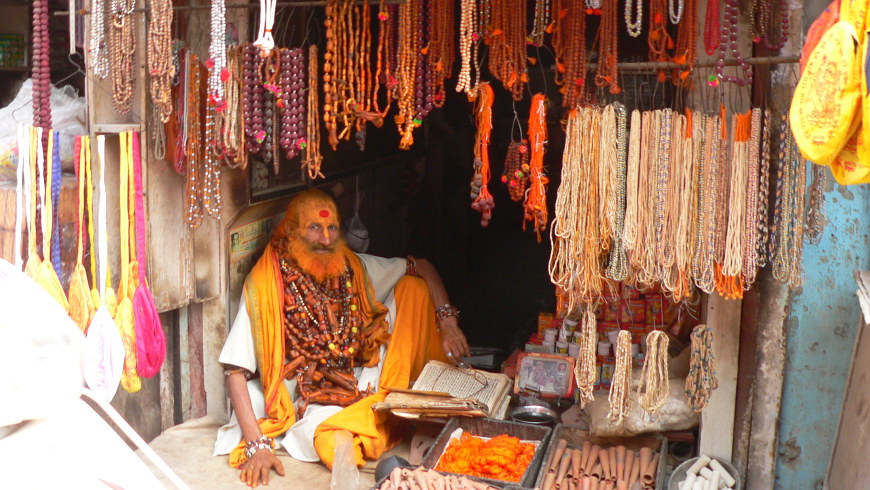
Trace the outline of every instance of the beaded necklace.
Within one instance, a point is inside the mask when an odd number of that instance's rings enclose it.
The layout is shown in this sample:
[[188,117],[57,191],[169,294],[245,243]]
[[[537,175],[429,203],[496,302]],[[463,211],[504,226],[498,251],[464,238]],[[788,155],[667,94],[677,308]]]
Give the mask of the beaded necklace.
[[309,92],[307,99],[308,104],[307,119],[307,126],[306,130],[308,138],[303,147],[303,152],[302,167],[307,170],[308,177],[312,180],[325,177],[320,170],[322,161],[322,157],[320,153],[320,133],[318,116],[319,110],[318,92],[317,90],[319,77],[318,72],[318,50],[316,44],[312,44],[309,48],[308,84]]
[[209,103],[216,106],[219,113],[224,111],[226,107],[224,88],[224,83],[229,77],[229,72],[227,71],[226,40],[226,0],[212,0],[210,13],[211,31],[209,50],[209,59],[205,62],[208,69],[208,85],[207,94]]
[[614,238],[616,198],[617,138],[617,129],[616,110],[611,104],[603,108],[600,119],[598,137],[598,172],[597,179],[599,196],[598,217],[599,228],[598,232],[601,242],[601,252],[608,251]]
[[432,34],[431,30],[432,24],[427,15],[426,5],[423,0],[419,0],[416,5],[417,35],[417,46],[414,76],[414,94],[415,120],[420,121],[426,117],[433,107],[433,96],[432,73],[426,69],[429,65],[429,58],[428,49]]
[[363,320],[359,306],[359,296],[353,287],[353,270],[348,266],[342,275],[323,284],[317,284],[289,259],[282,256],[279,260],[284,288],[284,330],[287,354],[290,360],[303,355],[306,362],[297,367],[296,374],[301,374],[315,363],[329,369],[347,372],[357,365],[356,360],[361,350]]
[[456,88],[457,92],[465,92],[470,95],[473,87],[471,83],[472,55],[472,46],[474,45],[475,56],[474,57],[476,66],[476,40],[478,36],[476,29],[476,20],[477,12],[475,0],[460,0],[459,50],[461,63]]
[[454,49],[454,0],[431,0],[428,2],[429,8],[429,16],[432,25],[431,29],[432,35],[429,45],[429,73],[431,71],[433,96],[432,103],[435,107],[443,107],[446,100],[445,79],[450,78],[455,58]]
[[757,241],[756,256],[755,260],[758,268],[764,267],[767,263],[767,248],[769,231],[768,226],[769,188],[770,153],[770,137],[771,115],[770,109],[765,108],[763,116],[761,144],[761,159],[759,168],[758,191],[758,204],[756,218],[756,225],[758,236]]
[[276,103],[279,90],[278,81],[281,69],[281,58],[279,49],[272,49],[268,52],[262,50],[258,67],[258,79],[257,88],[261,88],[263,97],[262,101],[263,126],[261,156],[264,163],[272,162],[275,175],[280,172],[280,163],[279,159],[274,158],[278,153],[275,143],[277,128],[277,116]]
[[329,144],[335,150],[338,144],[338,134],[337,129],[338,119],[338,73],[341,62],[338,58],[340,52],[339,47],[342,38],[339,34],[343,26],[339,25],[340,19],[338,5],[338,0],[327,0],[325,11],[326,17],[324,22],[326,42],[326,49],[324,53],[323,73],[322,77],[323,83],[323,95],[324,99],[323,114],[324,125],[327,131]]
[[259,80],[257,71],[260,61],[260,53],[256,46],[249,44],[243,47],[244,70],[243,87],[243,105],[245,128],[245,146],[249,154],[256,155],[260,153],[265,136],[263,107],[264,97],[264,89]]
[[244,111],[242,109],[242,80],[239,76],[242,72],[243,47],[236,46],[229,48],[227,56],[227,68],[229,75],[225,83],[224,90],[226,101],[226,110],[219,115],[221,127],[221,152],[224,161],[230,168],[246,169],[248,161],[247,153],[244,149],[245,143],[244,129],[245,125]]
[[625,222],[626,204],[627,171],[626,150],[627,143],[626,139],[626,108],[619,102],[612,104],[616,112],[616,145],[617,149],[616,156],[616,170],[615,201],[613,235],[613,243],[611,247],[610,256],[605,276],[615,281],[623,281],[627,275],[626,255],[623,243],[623,234]]
[[618,24],[617,20],[618,2],[614,1],[609,1],[604,3],[601,13],[601,19],[599,27],[599,56],[597,73],[595,77],[595,84],[599,87],[609,87],[610,94],[617,94],[621,92],[618,81]]
[[703,38],[705,51],[708,56],[712,56],[721,43],[720,12],[720,0],[708,0],[706,7],[705,21],[703,34]]
[[679,23],[676,44],[672,61],[678,64],[686,66],[675,70],[672,77],[672,82],[677,86],[686,87],[690,87],[692,82],[690,75],[693,69],[697,56],[697,36],[698,32],[697,15],[697,0],[685,0],[685,8],[684,15]]
[[[109,66],[107,54],[107,49],[105,37],[105,0],[91,0],[91,6],[89,42],[89,57],[88,64],[91,68],[94,74],[100,79],[105,79],[109,72]],[[34,56],[37,50],[41,50],[41,43],[34,43]],[[37,7],[41,2],[34,2],[34,12],[36,12]],[[34,39],[40,39],[35,36]],[[33,69],[36,70],[36,64]]]
[[568,0],[554,0],[554,6],[558,14],[557,26],[551,39],[556,58],[555,84],[561,86],[560,91],[563,95],[563,106],[567,108],[576,107],[585,88],[587,61],[586,38],[586,10],[581,8],[573,8]]
[[546,198],[549,179],[546,175],[543,162],[547,140],[546,97],[542,94],[535,94],[532,98],[529,117],[529,145],[530,149],[529,166],[529,178],[530,184],[525,196],[524,205],[523,229],[525,230],[526,222],[532,221],[539,244],[541,239],[540,232],[546,229],[548,223],[547,202]]
[[518,202],[522,201],[525,195],[525,191],[528,186],[529,176],[529,154],[527,140],[521,141],[511,141],[508,146],[501,181],[506,184],[510,196],[513,201]]
[[730,190],[728,202],[728,215],[722,224],[727,226],[721,272],[723,281],[716,288],[719,293],[729,299],[737,299],[742,298],[743,292],[742,278],[745,224],[748,200],[747,196],[751,126],[751,110],[743,114],[735,114],[733,120],[733,136],[730,171]]
[[671,145],[673,121],[673,111],[666,109],[661,112],[661,120],[657,139],[658,143],[658,152],[655,170],[655,201],[654,232],[656,245],[655,250],[656,261],[659,271],[667,268],[672,262],[672,251],[667,235],[668,209],[668,190],[671,179]]
[[[664,62],[670,59],[667,50],[674,47],[674,42],[667,30],[667,22],[665,12],[667,8],[666,0],[650,0],[650,18],[651,22],[648,34],[649,57],[650,61]],[[666,70],[658,69],[658,79],[659,83],[664,83]]]
[[679,183],[676,187],[676,209],[680,210],[675,231],[675,263],[678,279],[676,286],[673,291],[675,301],[680,301],[691,296],[692,254],[696,235],[697,191],[697,167],[695,159],[698,154],[696,142],[702,138],[695,136],[698,131],[698,125],[694,124],[692,112],[687,109],[684,118],[684,139],[682,148],[675,149],[678,152],[682,151],[682,155],[679,159]]
[[401,136],[400,149],[409,149],[413,144],[413,130],[423,122],[416,115],[415,99],[416,95],[416,68],[418,60],[417,56],[419,37],[415,30],[418,23],[418,4],[421,0],[411,0],[399,6],[398,53],[397,76],[398,82],[398,113],[395,117],[396,125]]
[[200,166],[201,170],[201,195],[203,212],[209,216],[219,220],[221,215],[221,192],[220,188],[221,178],[221,172],[220,168],[221,160],[214,149],[218,147],[217,112],[217,107],[210,105],[206,105],[206,112],[204,136],[205,140],[205,147],[203,151],[203,161]]
[[710,327],[702,324],[695,327],[691,335],[691,345],[690,368],[685,383],[685,389],[690,405],[695,412],[701,412],[706,406],[713,392],[718,386],[718,382],[715,372],[713,341],[713,333]]
[[258,33],[258,37],[253,45],[261,50],[264,57],[270,54],[275,45],[272,33],[275,17],[276,7],[277,5],[276,0],[260,0],[260,8]]
[[489,47],[489,69],[495,78],[502,82],[504,88],[510,92],[514,100],[520,100],[528,77],[526,70],[526,0],[518,0],[514,2],[495,2],[492,6],[492,30],[486,40]]
[[[643,0],[625,0],[624,11],[624,18],[627,32],[632,37],[639,37],[642,31],[643,15]],[[636,1],[636,7],[635,20],[631,21],[632,13],[632,3]]]
[[[751,85],[753,76],[753,69],[740,53],[738,45],[738,0],[725,0],[724,12],[725,12],[723,27],[720,32],[720,41],[716,66],[717,76],[721,81],[735,83],[741,86]],[[724,71],[726,52],[726,46],[729,48],[733,57],[739,64],[744,75],[744,79],[736,76],[725,75]]]
[[[392,58],[396,48],[393,34],[396,28],[396,15],[390,15],[390,9],[384,4],[385,0],[380,0],[378,17],[379,23],[376,70],[373,82],[374,86],[372,92],[372,103],[373,109],[381,118],[385,117],[391,106],[394,98],[393,96],[397,81],[393,72]],[[383,82],[385,89],[385,96],[386,102],[382,110],[378,101],[380,86]]]
[[186,93],[186,121],[187,131],[185,153],[187,164],[185,192],[185,220],[190,227],[197,228],[201,223],[203,218],[202,201],[203,184],[200,171],[202,165],[203,153],[201,131],[201,70],[198,58],[195,54],[188,51],[186,67],[187,80]]
[[131,108],[135,82],[135,46],[136,16],[132,15],[137,0],[111,0],[111,10],[112,20],[109,30],[109,62],[111,71],[113,104],[117,112],[121,114],[128,114]]
[[148,65],[150,80],[150,97],[159,121],[163,123],[168,122],[172,109],[171,81],[175,74],[175,67],[173,63],[171,35],[171,28],[173,17],[172,0],[153,0],[151,4],[151,13],[148,28],[148,43],[147,47]]
[[287,49],[280,49],[281,66],[279,98],[277,103],[280,110],[281,126],[279,141],[280,145],[288,159],[296,158],[306,141],[306,106],[305,97],[308,74],[305,69],[305,56],[302,48]]
[[488,83],[482,83],[478,88],[477,100],[475,106],[475,116],[477,131],[475,146],[475,159],[473,164],[475,171],[473,178],[473,182],[479,189],[473,197],[472,209],[481,213],[481,226],[485,227],[489,224],[495,204],[492,196],[488,189],[491,173],[489,157],[489,148],[492,125],[492,106],[494,98],[494,91]]
[[535,0],[534,17],[532,30],[528,37],[528,42],[531,46],[538,47],[543,46],[544,40],[544,35],[550,23],[551,11],[551,0]]
[[768,49],[774,51],[781,49],[788,40],[789,22],[789,6],[787,0],[780,0],[779,5],[779,20],[780,28],[779,39],[775,41],[771,41],[773,28],[771,25],[773,18],[771,12],[771,0],[753,0],[749,9],[750,15],[750,23],[753,40],[756,43],[762,43]]
[[751,115],[751,128],[750,145],[748,161],[748,173],[746,181],[746,196],[744,234],[742,257],[742,273],[744,290],[748,290],[754,282],[757,274],[756,251],[758,244],[757,211],[759,205],[758,201],[759,189],[759,171],[761,128],[761,109],[753,108]]
[[[49,5],[48,0],[35,0],[33,6],[33,118],[34,126],[47,129],[52,127],[52,120],[50,98],[51,82],[49,36],[49,19],[48,15]],[[42,135],[43,147],[47,147],[50,132],[46,131]]]
[[638,227],[638,208],[639,204],[638,197],[639,190],[640,156],[643,132],[642,125],[642,113],[636,109],[631,114],[630,136],[628,146],[628,155],[626,167],[626,200],[625,223],[623,229],[623,248],[627,251],[633,250],[636,242]]
[[825,206],[825,195],[824,190],[827,178],[827,171],[821,165],[812,165],[812,182],[809,188],[809,203],[806,210],[805,223],[805,234],[806,242],[815,245],[820,242],[826,225]]

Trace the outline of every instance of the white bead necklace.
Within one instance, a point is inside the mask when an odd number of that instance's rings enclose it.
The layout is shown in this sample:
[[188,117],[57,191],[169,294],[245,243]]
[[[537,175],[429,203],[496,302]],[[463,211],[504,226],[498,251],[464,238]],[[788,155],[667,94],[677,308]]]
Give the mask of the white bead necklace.
[[275,46],[275,43],[272,34],[272,30],[274,23],[276,8],[276,0],[260,0],[260,9],[258,37],[254,43],[263,53],[268,55]]
[[[670,22],[673,24],[679,24],[681,20],[684,10],[685,0],[668,0],[668,7]],[[676,2],[677,8],[676,13],[674,10],[674,5]]]
[[626,0],[625,3],[624,18],[628,34],[632,37],[639,37],[642,31],[643,11],[643,0],[633,0],[637,2],[636,7],[636,14],[634,23],[631,19],[632,9],[632,0]]
[[211,40],[209,50],[209,58],[208,97],[210,102],[222,108],[224,97],[224,87],[222,79],[222,74],[226,69],[226,0],[212,0],[211,9]]

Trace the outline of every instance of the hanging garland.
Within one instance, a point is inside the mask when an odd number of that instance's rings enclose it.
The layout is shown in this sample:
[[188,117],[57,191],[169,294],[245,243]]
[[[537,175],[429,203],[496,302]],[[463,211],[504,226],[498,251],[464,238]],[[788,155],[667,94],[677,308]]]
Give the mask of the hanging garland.
[[543,94],[537,94],[532,97],[528,126],[530,155],[529,160],[529,188],[525,196],[524,205],[523,231],[527,222],[531,222],[535,231],[539,244],[541,239],[541,231],[545,230],[548,224],[548,214],[546,197],[547,193],[547,185],[549,180],[545,173],[543,161],[547,139],[546,98]]
[[475,109],[475,115],[477,134],[474,149],[474,174],[471,186],[472,209],[482,214],[481,226],[485,227],[489,224],[495,204],[492,196],[488,189],[491,173],[489,157],[489,147],[492,128],[492,106],[494,98],[494,91],[488,83],[482,83],[477,90]]

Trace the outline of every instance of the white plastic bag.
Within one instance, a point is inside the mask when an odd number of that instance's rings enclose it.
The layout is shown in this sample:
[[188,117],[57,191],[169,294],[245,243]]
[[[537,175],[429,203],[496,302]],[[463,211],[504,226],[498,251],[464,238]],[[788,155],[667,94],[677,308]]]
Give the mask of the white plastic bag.
[[344,430],[336,431],[335,438],[335,454],[332,471],[331,490],[354,490],[360,488],[360,477],[353,453],[353,437],[351,433]]

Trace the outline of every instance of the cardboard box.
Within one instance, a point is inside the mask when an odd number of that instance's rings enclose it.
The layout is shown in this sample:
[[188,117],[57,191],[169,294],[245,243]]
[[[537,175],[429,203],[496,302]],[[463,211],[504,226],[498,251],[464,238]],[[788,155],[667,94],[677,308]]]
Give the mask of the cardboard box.
[[642,324],[646,324],[646,302],[642,299],[631,299],[620,302],[619,315],[619,322],[623,324],[632,324],[630,323]]

